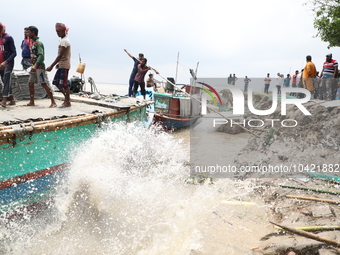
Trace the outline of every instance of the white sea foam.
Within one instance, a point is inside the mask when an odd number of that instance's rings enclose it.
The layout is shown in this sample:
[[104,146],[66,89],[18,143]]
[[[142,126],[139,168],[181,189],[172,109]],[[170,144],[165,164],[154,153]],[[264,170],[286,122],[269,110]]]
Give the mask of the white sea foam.
[[[37,217],[29,217],[19,220],[8,221],[0,233],[0,254],[36,254],[39,250],[46,254],[160,254],[190,254],[194,251],[201,252],[213,252],[204,250],[204,237],[211,235],[209,227],[203,224],[221,202],[228,198],[221,190],[227,187],[230,196],[247,194],[248,189],[232,191],[226,184],[226,180],[214,184],[192,185],[186,183],[189,173],[187,144],[184,144],[174,136],[156,129],[147,129],[131,124],[111,124],[104,130],[99,132],[91,139],[77,147],[74,152],[73,162],[68,174],[66,183],[61,187],[51,208]],[[239,184],[244,188],[247,184]]]

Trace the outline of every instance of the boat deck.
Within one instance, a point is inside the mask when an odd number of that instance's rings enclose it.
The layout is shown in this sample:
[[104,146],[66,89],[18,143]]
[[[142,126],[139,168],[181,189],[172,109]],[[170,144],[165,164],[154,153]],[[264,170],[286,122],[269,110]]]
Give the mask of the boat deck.
[[64,97],[60,92],[54,92],[54,97],[58,106],[55,108],[49,108],[50,103],[50,99],[35,99],[35,106],[26,106],[29,100],[17,101],[15,106],[10,105],[5,108],[0,107],[0,126],[13,124],[30,121],[38,121],[59,118],[92,114],[95,112],[100,112],[104,113],[111,112],[115,109],[127,109],[134,106],[141,106],[153,103],[149,101],[142,102],[142,100],[137,98],[108,96],[99,100],[83,97],[76,95],[71,95],[71,102],[72,106],[67,108],[60,108]]

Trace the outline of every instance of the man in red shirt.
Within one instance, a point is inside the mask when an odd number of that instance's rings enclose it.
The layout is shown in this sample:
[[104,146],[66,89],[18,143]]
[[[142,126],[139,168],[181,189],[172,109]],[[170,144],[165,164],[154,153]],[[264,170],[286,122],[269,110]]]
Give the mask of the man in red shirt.
[[149,70],[154,70],[157,75],[158,73],[158,71],[157,71],[151,67],[146,65],[148,59],[144,58],[141,61],[140,59],[140,63],[138,66],[137,73],[134,79],[133,97],[135,97],[139,86],[140,86],[141,90],[141,94],[142,94],[144,99],[146,99],[146,95],[145,84],[144,78],[146,74]]
[[322,77],[321,84],[321,98],[319,99],[328,100],[334,100],[336,92],[337,84],[338,64],[337,60],[332,59],[332,55],[331,53],[326,55],[326,61],[323,65],[323,69],[320,75],[321,79]]
[[300,71],[296,70],[294,75],[292,77],[292,87],[297,87],[297,77],[299,73],[299,72]]

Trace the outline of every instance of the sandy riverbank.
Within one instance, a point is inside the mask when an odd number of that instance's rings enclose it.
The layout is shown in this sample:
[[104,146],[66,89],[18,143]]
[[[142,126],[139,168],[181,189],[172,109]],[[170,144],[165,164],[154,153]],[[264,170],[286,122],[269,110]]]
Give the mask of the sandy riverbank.
[[[296,106],[288,106],[286,116],[282,116],[280,106],[273,114],[261,117],[248,114],[244,116],[245,120],[263,120],[264,125],[256,128],[245,126],[246,129],[251,131],[254,135],[247,134],[247,139],[241,139],[239,135],[248,133],[242,128],[230,128],[227,123],[214,130],[205,131],[204,135],[192,136],[192,141],[199,138],[203,143],[210,158],[214,153],[214,159],[206,162],[213,162],[223,157],[228,158],[224,162],[230,162],[239,169],[243,166],[294,166],[298,173],[302,174],[275,172],[271,174],[265,173],[239,173],[232,178],[220,179],[216,182],[225,183],[228,188],[222,191],[230,200],[218,206],[207,221],[219,236],[223,236],[223,241],[217,237],[218,241],[212,243],[225,242],[226,248],[220,254],[275,254],[284,255],[291,251],[295,254],[334,254],[334,246],[289,233],[279,232],[269,221],[275,222],[290,227],[336,225],[340,214],[339,207],[335,203],[311,201],[287,197],[289,195],[337,200],[339,195],[335,193],[321,193],[309,190],[301,190],[297,188],[325,190],[332,192],[339,192],[339,182],[319,177],[318,172],[339,176],[340,116],[340,100],[327,102],[318,100],[313,100],[303,105],[313,114],[305,117]],[[268,109],[272,103],[271,98],[263,94],[258,94],[253,98],[259,109]],[[273,125],[264,119],[277,119],[279,124],[283,119],[294,119],[298,124],[293,128],[288,128],[281,125]],[[336,230],[316,232],[316,234],[340,242],[340,231]],[[230,143],[228,139],[224,140],[220,132],[234,134],[236,141]],[[200,156],[195,152],[197,148],[191,147],[191,156]],[[240,191],[239,187],[244,187],[244,193],[236,194],[232,190]],[[203,123],[196,128],[202,132]],[[226,91],[224,97],[230,97]],[[237,243],[239,250],[234,250]],[[291,186],[296,188],[288,188],[284,186]],[[241,118],[237,120],[243,123]],[[220,153],[222,147],[224,153]]]

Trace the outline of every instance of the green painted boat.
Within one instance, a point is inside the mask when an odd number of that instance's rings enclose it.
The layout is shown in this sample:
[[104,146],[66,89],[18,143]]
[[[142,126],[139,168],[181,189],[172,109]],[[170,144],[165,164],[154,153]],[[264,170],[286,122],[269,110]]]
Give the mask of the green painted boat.
[[[117,103],[117,97],[108,97],[104,100],[98,100],[72,95],[71,97],[72,107],[66,108],[48,108],[50,99],[36,99],[36,106],[31,107],[16,105],[0,109],[0,215],[7,216],[28,208],[35,208],[40,205],[54,193],[58,184],[62,181],[65,173],[72,159],[72,149],[93,136],[99,128],[105,128],[107,122],[139,122],[143,124],[147,116],[147,107],[152,101],[141,102],[134,98],[120,97]],[[63,98],[62,94],[55,93],[55,99]]]

